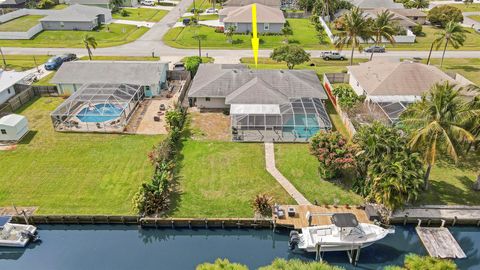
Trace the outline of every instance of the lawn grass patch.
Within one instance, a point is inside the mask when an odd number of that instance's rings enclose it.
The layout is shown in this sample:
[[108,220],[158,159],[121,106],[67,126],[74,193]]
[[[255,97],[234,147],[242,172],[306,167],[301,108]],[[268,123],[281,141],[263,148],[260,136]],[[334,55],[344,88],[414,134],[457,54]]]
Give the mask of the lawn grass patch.
[[50,72],[50,73],[39,80],[33,83],[33,85],[42,86],[51,86],[56,85],[49,82],[54,76],[56,72],[54,71]]
[[116,24],[110,24],[108,25],[103,25],[96,31],[47,31],[43,31],[31,39],[29,40],[0,40],[0,46],[9,47],[34,47],[77,48],[84,47],[82,40],[85,35],[88,34],[95,37],[99,47],[108,47],[122,45],[134,41],[144,34],[149,29],[145,27],[138,27],[134,25]]
[[22,16],[6,22],[0,24],[0,32],[25,32],[27,31],[34,26],[38,24],[39,24],[39,19],[40,19],[46,16],[40,15],[25,15],[27,16]]
[[[6,69],[8,70],[23,71],[31,69],[35,67],[37,66],[35,65],[40,65],[47,61],[51,56],[45,55],[5,55],[5,58],[7,65]],[[3,60],[2,62],[0,58],[0,65],[3,69]],[[35,61],[34,59],[35,56]]]
[[[441,69],[447,72],[455,72],[465,77],[474,83],[480,86],[480,58],[470,58],[466,59],[456,58],[446,58]],[[434,58],[436,59],[431,59],[431,63],[436,66],[440,68],[441,59]]]
[[64,4],[58,4],[54,6],[50,9],[55,10],[61,10],[66,8],[70,5]]
[[480,15],[472,15],[467,17],[472,18],[470,19],[474,20],[478,22],[480,22]]
[[[224,33],[216,33],[214,27],[200,26],[188,26],[181,29],[171,28],[163,38],[164,42],[171,47],[182,48],[196,48],[197,41],[192,37],[198,34],[206,35],[206,39],[202,41],[202,47],[206,48],[237,49],[251,48],[251,36],[246,34],[237,34],[232,37],[233,41],[232,43],[227,42],[227,38]],[[307,19],[288,19],[290,25],[293,30],[293,35],[289,36],[289,40],[290,44],[295,44],[301,46],[305,49],[329,49],[331,44],[320,44],[316,31],[312,23]],[[260,35],[260,48],[267,49],[271,49],[283,45],[285,37],[281,35]]]
[[[423,30],[422,30],[425,34],[425,36],[416,36],[416,42],[411,44],[395,44],[394,46],[390,45],[385,46],[390,50],[423,50],[428,51],[433,41],[437,38],[436,33],[440,32],[443,29],[433,26],[423,26]],[[476,33],[474,29],[464,27],[466,34],[466,40],[463,46],[461,46],[458,50],[480,50],[480,34]],[[447,47],[447,50],[456,50],[451,45]],[[444,50],[442,46],[440,50]],[[445,56],[448,57],[448,52]]]
[[120,11],[112,14],[113,19],[129,20],[136,21],[140,21],[157,22],[161,20],[168,12],[169,11],[164,10],[148,8],[122,8],[127,12],[128,16],[122,16],[122,14]]
[[[201,57],[202,61],[202,63],[214,63],[214,58],[212,57]],[[180,62],[185,62],[188,57],[185,57],[181,59]]]
[[133,214],[132,205],[132,197],[142,182],[149,180],[153,172],[153,168],[147,158],[147,154],[163,137],[161,136],[67,133],[55,132],[51,122],[50,113],[65,100],[61,98],[43,97],[33,101],[17,112],[28,117],[31,133],[19,144],[17,149],[12,151],[0,151],[0,205],[5,206],[39,206],[38,214]]
[[478,193],[472,189],[474,183],[480,167],[480,153],[478,152],[471,151],[468,156],[461,159],[456,165],[452,161],[444,160],[439,160],[432,168],[430,179],[430,187],[428,191],[422,193],[417,204],[432,204],[436,205],[440,204],[455,205],[480,205],[480,197]]
[[312,203],[316,200],[320,204],[333,204],[336,198],[339,200],[339,204],[343,204],[358,205],[363,203],[362,197],[349,190],[351,183],[344,181],[345,187],[332,183],[334,182],[322,180],[318,171],[319,162],[314,156],[309,153],[309,144],[275,144],[275,150],[276,166],[289,181]]
[[175,201],[170,215],[176,217],[253,217],[254,213],[252,203],[255,196],[260,193],[266,193],[274,197],[277,203],[294,203],[293,199],[287,193],[265,169],[264,149],[263,144],[256,144],[225,142],[197,141],[190,140],[185,142],[182,152],[183,158],[179,181],[180,195]]
[[453,6],[459,9],[463,12],[480,12],[480,4],[476,3],[471,3],[473,4],[449,4],[447,5]]
[[[195,6],[196,9],[200,9],[204,11],[207,9],[212,7],[212,3],[207,0],[195,0],[193,4],[193,1],[192,3],[186,11],[186,12],[190,12]],[[220,4],[218,3],[216,3],[215,7],[216,9],[220,9],[222,8]]]

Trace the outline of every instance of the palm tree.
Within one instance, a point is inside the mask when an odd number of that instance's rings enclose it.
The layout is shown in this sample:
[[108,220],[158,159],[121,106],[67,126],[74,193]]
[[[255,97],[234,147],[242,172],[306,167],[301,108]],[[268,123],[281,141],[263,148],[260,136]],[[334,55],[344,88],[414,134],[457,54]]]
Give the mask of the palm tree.
[[212,4],[212,8],[215,9],[216,4],[216,0],[210,0],[208,1]]
[[424,179],[424,187],[428,190],[428,182],[431,169],[435,162],[437,155],[437,149],[444,147],[448,155],[456,162],[462,150],[462,146],[474,140],[474,136],[463,125],[467,120],[474,116],[474,112],[466,104],[459,92],[464,90],[447,82],[442,84],[438,83],[431,88],[428,93],[424,94],[421,100],[409,106],[401,116],[401,123],[405,128],[411,132],[411,138],[409,142],[409,147],[422,153],[427,166],[427,168]]
[[[375,45],[379,46],[383,39],[387,40],[391,45],[395,44],[395,40],[393,36],[395,35],[396,31],[394,27],[393,20],[394,14],[388,10],[384,10],[372,21],[371,26],[372,33],[375,38]],[[374,50],[371,51],[370,61],[373,58]]]
[[91,49],[96,49],[97,45],[98,45],[96,41],[95,37],[91,36],[88,34],[86,34],[83,39],[83,43],[86,49],[87,49],[88,55],[90,60],[92,60],[92,53]]
[[412,1],[411,2],[411,6],[412,8],[421,9],[428,8],[430,3],[429,2],[428,0],[414,0]]
[[465,31],[462,26],[458,23],[453,21],[449,21],[441,32],[437,33],[437,37],[434,41],[437,46],[437,51],[443,43],[444,45],[443,52],[441,60],[441,64],[440,67],[442,67],[446,50],[448,45],[450,44],[456,49],[463,45],[464,41],[466,40],[466,36]]
[[352,46],[350,61],[350,65],[354,64],[353,63],[353,56],[355,48],[358,48],[360,52],[362,48],[361,42],[371,39],[371,32],[368,21],[365,16],[363,12],[357,7],[353,7],[350,13],[344,15],[344,29],[335,35],[335,47],[341,50],[346,46]]
[[201,41],[206,40],[207,36],[203,34],[200,34],[196,33],[196,34],[192,36],[192,38],[198,41],[198,48],[199,56],[201,59]]
[[224,32],[224,33],[227,37],[228,38],[228,42],[231,43],[233,42],[232,38],[236,30],[236,26],[232,25],[229,25],[225,31]]

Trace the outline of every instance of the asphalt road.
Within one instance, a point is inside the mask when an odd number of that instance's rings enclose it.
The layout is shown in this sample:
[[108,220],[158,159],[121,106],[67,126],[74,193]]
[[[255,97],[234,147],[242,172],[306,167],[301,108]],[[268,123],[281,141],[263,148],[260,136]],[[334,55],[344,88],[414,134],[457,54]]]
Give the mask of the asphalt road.
[[[198,55],[198,49],[180,49],[169,47],[162,42],[162,37],[175,23],[191,4],[194,0],[182,0],[179,4],[168,13],[161,21],[157,23],[139,39],[133,42],[119,46],[104,48],[98,48],[93,51],[94,55],[111,56],[151,56],[152,52],[163,59],[178,59],[184,56]],[[85,49],[81,48],[27,48],[3,47],[4,54],[58,54],[68,52],[79,54],[86,54]],[[234,63],[243,57],[252,57],[252,50],[207,50],[203,49],[201,54],[210,56],[215,58],[217,62],[226,63]],[[380,54],[375,54],[375,57],[405,58],[418,57],[424,58],[428,57],[428,51],[390,51]],[[446,58],[480,58],[480,51],[458,51],[447,51]],[[355,51],[354,58],[368,58],[370,54]],[[262,50],[258,53],[260,57],[268,57],[272,50]],[[431,54],[433,58],[441,58],[442,51],[435,51]],[[312,57],[319,57],[322,51],[309,51]],[[343,52],[347,55],[351,54],[347,51]]]

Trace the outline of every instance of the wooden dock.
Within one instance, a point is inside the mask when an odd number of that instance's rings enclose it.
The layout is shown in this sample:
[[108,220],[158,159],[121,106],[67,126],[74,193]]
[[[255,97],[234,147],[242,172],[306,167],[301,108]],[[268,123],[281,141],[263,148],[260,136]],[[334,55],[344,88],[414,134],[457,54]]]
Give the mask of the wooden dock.
[[447,227],[423,227],[417,226],[416,230],[421,240],[427,251],[431,257],[455,259],[466,258],[466,255],[458,243],[450,232]]
[[[312,214],[315,214],[312,218],[312,226],[321,225],[328,225],[332,224],[330,220],[330,214],[339,213],[353,213],[357,218],[360,223],[371,223],[366,214],[364,210],[355,206],[349,206],[348,208],[345,206],[336,206],[338,207],[330,206],[304,205],[281,205],[280,209],[284,210],[285,214],[285,217],[281,218],[274,216],[276,225],[279,226],[292,227],[296,229],[300,229],[309,226],[308,221],[306,214],[308,211]],[[288,208],[291,207],[295,209],[295,216],[288,216]]]

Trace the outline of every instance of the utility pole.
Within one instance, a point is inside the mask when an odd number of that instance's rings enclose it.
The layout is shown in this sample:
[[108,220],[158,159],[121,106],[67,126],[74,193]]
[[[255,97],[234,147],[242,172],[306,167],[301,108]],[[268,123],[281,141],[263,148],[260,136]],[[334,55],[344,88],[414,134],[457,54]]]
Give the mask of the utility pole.
[[5,70],[7,67],[7,65],[5,57],[1,48],[0,46],[0,53],[3,61],[4,67]]
[[35,56],[33,56],[34,63],[36,67],[38,73],[40,73],[40,71],[38,67],[38,64],[37,64]]

